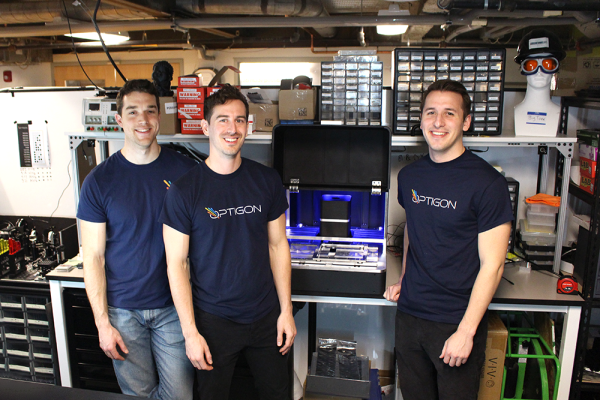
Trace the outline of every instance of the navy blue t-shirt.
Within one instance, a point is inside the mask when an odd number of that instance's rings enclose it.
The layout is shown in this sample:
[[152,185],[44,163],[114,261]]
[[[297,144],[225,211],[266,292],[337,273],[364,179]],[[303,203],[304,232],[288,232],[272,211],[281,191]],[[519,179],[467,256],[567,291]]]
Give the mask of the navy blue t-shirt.
[[477,235],[514,219],[506,179],[484,160],[466,150],[460,157],[445,163],[435,163],[428,156],[402,169],[398,175],[398,201],[406,210],[409,242],[405,273],[398,305],[399,310],[417,317],[437,322],[456,324],[460,323],[468,305],[472,289],[480,267]]
[[243,157],[241,165],[233,174],[223,175],[216,173],[204,164],[200,164],[186,174],[173,185],[166,197],[160,221],[182,233],[190,236],[189,254],[194,305],[206,312],[240,323],[253,323],[266,315],[279,303],[270,266],[267,223],[280,217],[289,206],[281,179],[275,170]]
[[130,162],[118,151],[95,168],[86,178],[82,187],[77,215],[79,219],[96,223],[106,223],[106,238],[105,263],[108,305],[126,309],[150,309],[166,307],[173,304],[166,269],[166,260],[162,232],[162,225],[158,220],[165,195],[171,184],[198,163],[168,148],[162,148],[158,158],[150,164],[138,165]]

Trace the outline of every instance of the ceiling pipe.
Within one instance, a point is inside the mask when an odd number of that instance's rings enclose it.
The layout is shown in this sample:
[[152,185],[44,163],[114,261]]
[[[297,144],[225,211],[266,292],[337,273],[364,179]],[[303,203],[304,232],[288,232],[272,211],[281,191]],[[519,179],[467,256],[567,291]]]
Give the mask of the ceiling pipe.
[[474,26],[472,25],[469,25],[458,28],[448,35],[447,35],[445,40],[447,41],[451,41],[452,40],[461,34],[483,28],[483,26],[481,25]]
[[[472,10],[463,14],[451,17],[454,24],[458,24],[461,21],[472,21],[479,18],[500,18],[504,17],[511,18],[548,18],[557,19],[553,17],[546,17],[543,11],[530,11],[526,10],[512,11],[475,10]],[[595,20],[595,16],[596,15],[582,12],[568,11],[570,12],[564,12],[562,18],[569,17],[575,18],[580,22],[589,22]]]
[[[305,17],[311,17],[326,18],[330,16],[320,0],[288,0],[286,1],[276,0],[177,0],[176,4],[178,8],[191,13],[201,15],[245,15],[268,16]],[[335,36],[336,32],[336,28],[331,26],[314,26],[313,29],[318,32],[320,36],[330,38]]]
[[578,0],[565,1],[559,0],[538,1],[514,0],[468,0],[464,1],[458,0],[438,0],[438,7],[445,10],[456,9],[473,9],[496,10],[500,11],[531,10],[574,11],[600,11],[600,1]]
[[498,39],[508,34],[516,31],[520,29],[522,29],[522,27],[518,27],[515,26],[511,27],[500,27],[500,29],[498,29],[492,32],[485,32],[483,35],[484,38],[493,39]]
[[[166,47],[175,48],[200,50],[203,56],[202,59],[211,59],[205,55],[205,51],[200,47],[196,47],[192,44],[184,42],[180,40],[158,40],[154,41],[140,40],[138,41],[129,41],[117,44],[106,45],[109,49],[130,48],[134,49],[141,47],[162,48]],[[73,43],[64,43],[34,44],[4,44],[0,43],[0,50],[10,48],[28,50],[53,49],[73,49]],[[76,41],[75,46],[79,51],[87,49],[94,49],[101,48],[100,42],[78,43]]]
[[[150,41],[139,41],[134,47],[121,45],[115,46],[107,46],[113,51],[127,51],[165,49],[184,49],[201,51],[202,45],[220,45],[229,47],[232,43],[221,40],[212,40],[210,41],[203,41],[197,45],[174,41],[170,43]],[[394,48],[408,45],[412,46],[419,45],[435,48],[440,47],[440,39],[421,39],[419,40],[384,42],[369,42],[369,48],[375,48],[378,54],[393,53],[389,50],[379,50],[380,47],[387,48]],[[11,49],[34,50],[52,49],[63,50],[72,49],[72,45],[61,43],[54,44],[41,44],[12,45],[10,48],[9,45],[0,44],[0,51]],[[258,45],[253,47],[260,48],[277,46],[288,47],[290,41],[283,39],[266,41],[262,39],[242,39],[239,44],[253,44]],[[443,42],[444,47],[452,48],[464,46],[481,46],[481,40],[459,40],[451,43]],[[357,47],[356,43],[350,44],[351,39],[335,46],[340,47]],[[339,51],[324,51],[314,50],[314,54],[337,54]],[[78,47],[78,52],[85,55],[83,47]],[[487,45],[492,48],[499,47],[504,47],[506,44],[495,46]],[[200,52],[198,56],[204,60],[204,53]],[[215,56],[206,56],[206,60],[211,60]],[[87,47],[91,50],[99,49],[99,47]]]
[[[399,24],[414,25],[441,25],[449,23],[453,25],[468,25],[473,22],[462,17],[448,16],[442,16],[421,15],[396,17],[384,16],[361,16],[352,17],[344,16],[338,17],[310,18],[288,17],[217,18],[176,19],[172,21],[163,20],[139,21],[104,22],[98,24],[101,31],[108,32],[129,30],[134,31],[167,30],[175,26],[186,29],[225,28],[259,28],[270,27],[274,28],[305,27],[356,27]],[[0,27],[0,37],[5,38],[64,35],[69,32],[69,27],[64,23],[63,25]],[[487,26],[512,26],[569,25],[579,23],[575,18],[536,18],[527,20],[487,19]],[[73,33],[94,31],[91,23],[71,24]]]
[[314,49],[314,35],[312,34],[310,34],[311,40],[311,52],[314,54],[338,54],[338,51],[327,51],[329,50],[318,51]]

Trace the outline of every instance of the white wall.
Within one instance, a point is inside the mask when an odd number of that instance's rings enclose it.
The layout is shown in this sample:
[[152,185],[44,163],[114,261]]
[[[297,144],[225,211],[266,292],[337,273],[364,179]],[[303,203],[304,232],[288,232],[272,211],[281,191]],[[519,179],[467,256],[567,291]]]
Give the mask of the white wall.
[[41,63],[36,65],[30,65],[24,68],[14,65],[6,65],[0,66],[0,70],[3,76],[3,71],[11,71],[12,75],[12,82],[4,82],[4,79],[0,80],[0,88],[27,87],[49,86],[53,85],[52,72],[52,63]]
[[[2,113],[0,120],[0,157],[2,168],[0,176],[0,215],[50,216],[56,208],[62,192],[64,192],[54,216],[59,217],[75,217],[73,184],[69,182],[69,173],[72,178],[72,169],[69,165],[71,158],[67,132],[81,132],[83,128],[81,122],[82,98],[93,96],[94,92],[87,91],[77,92],[39,92],[17,93],[13,96],[9,93],[0,93],[0,109]],[[50,154],[50,180],[43,182],[22,182],[16,122],[21,123],[31,121],[36,124],[44,124],[47,120]]]

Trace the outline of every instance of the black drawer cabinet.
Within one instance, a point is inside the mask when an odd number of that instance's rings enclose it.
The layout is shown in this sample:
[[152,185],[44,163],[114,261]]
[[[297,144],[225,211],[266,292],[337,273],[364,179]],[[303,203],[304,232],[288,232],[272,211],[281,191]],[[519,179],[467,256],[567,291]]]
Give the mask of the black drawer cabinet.
[[14,281],[1,281],[0,286],[0,377],[7,378],[54,384],[58,383],[58,367],[52,321],[52,315],[50,305],[50,293],[47,283],[33,283]]
[[99,347],[99,341],[92,310],[84,289],[64,289],[63,296],[70,366],[71,370],[72,387],[120,393],[120,389],[113,369],[112,362]]

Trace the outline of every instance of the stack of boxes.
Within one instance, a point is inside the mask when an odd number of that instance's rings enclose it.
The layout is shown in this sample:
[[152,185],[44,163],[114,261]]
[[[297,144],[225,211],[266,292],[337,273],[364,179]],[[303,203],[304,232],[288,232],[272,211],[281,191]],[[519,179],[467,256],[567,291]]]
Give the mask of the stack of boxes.
[[527,206],[526,219],[520,220],[520,231],[517,238],[517,249],[522,256],[527,260],[539,266],[544,266],[552,268],[554,257],[556,238],[555,228],[556,226],[556,216],[558,212],[558,207],[538,203],[534,204],[528,203]]
[[204,117],[204,111],[205,89],[202,85],[201,77],[195,76],[181,76],[178,78],[177,99],[177,109],[178,117],[181,121],[181,134],[202,134],[202,130],[200,122]]
[[341,55],[334,57],[334,62],[321,62],[321,121],[338,121],[346,125],[381,125],[383,76],[383,63],[378,61],[376,55]]
[[590,129],[581,129],[577,131],[577,136],[579,145],[580,167],[580,188],[592,194],[594,193],[594,186],[596,174],[596,168],[598,153],[598,139],[600,135],[600,130]]
[[178,117],[181,121],[181,134],[195,134],[199,135],[203,134],[201,126],[201,120],[204,119],[204,100],[220,88],[216,86],[212,87],[202,87],[202,81],[200,77],[195,75],[189,76],[181,76],[178,78],[177,99],[177,109]]

